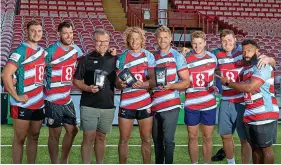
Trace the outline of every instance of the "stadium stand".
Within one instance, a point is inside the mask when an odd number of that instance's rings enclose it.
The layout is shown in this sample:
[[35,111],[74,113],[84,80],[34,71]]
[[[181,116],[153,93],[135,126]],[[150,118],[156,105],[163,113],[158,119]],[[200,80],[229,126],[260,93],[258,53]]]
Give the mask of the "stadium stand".
[[[255,39],[261,46],[261,52],[275,58],[277,62],[276,69],[276,75],[281,76],[281,0],[207,0],[198,1],[192,0],[172,0],[172,5],[176,9],[169,8],[168,25],[172,27],[177,26],[197,26],[202,28],[207,33],[207,48],[211,50],[221,46],[218,33],[218,29],[229,28],[235,31],[236,35],[237,41],[241,42],[245,39]],[[114,27],[108,19],[104,11],[102,0],[79,0],[81,1],[69,0],[48,1],[42,0],[19,0],[19,3],[15,0],[1,1],[1,66],[5,65],[9,55],[21,42],[25,40],[26,34],[25,28],[26,24],[29,20],[35,19],[42,22],[44,31],[43,39],[39,43],[42,47],[46,47],[58,40],[57,29],[57,25],[63,21],[68,21],[72,22],[75,28],[74,35],[74,42],[86,53],[91,52],[94,48],[91,32],[98,28],[103,28],[110,32],[111,37],[110,46],[116,48],[119,55],[125,49],[125,45],[122,35],[122,31],[116,31]],[[127,25],[132,26],[136,25],[144,27],[140,24],[135,24],[136,22],[145,23],[143,16],[143,8],[148,8],[152,5],[142,4],[138,3],[128,3],[127,12],[128,21]],[[151,51],[156,51],[158,47],[156,43],[156,39],[153,32],[146,32],[147,39],[146,48]],[[149,8],[153,23],[157,23],[157,9]],[[177,20],[180,17],[186,17],[189,21]],[[17,4],[19,4],[18,10],[18,15],[14,15]],[[149,1],[142,1],[148,4]]]
[[1,67],[3,67],[6,63],[7,62],[11,47],[10,46],[12,42],[13,36],[13,24],[15,15],[15,11],[16,1],[14,0],[10,0],[6,1],[1,1],[1,23],[0,21],[1,27]]

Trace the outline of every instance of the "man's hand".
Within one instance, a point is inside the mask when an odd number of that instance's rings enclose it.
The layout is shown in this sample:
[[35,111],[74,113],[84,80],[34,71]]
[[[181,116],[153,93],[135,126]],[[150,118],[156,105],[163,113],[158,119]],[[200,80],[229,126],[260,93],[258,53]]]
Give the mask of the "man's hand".
[[16,85],[17,81],[17,79],[13,79],[13,85]]
[[172,86],[173,88],[173,84],[167,83],[167,85],[163,87],[165,89],[163,90],[168,90],[173,89]]
[[110,52],[112,56],[116,56],[117,55],[117,51],[116,48],[112,47],[114,48],[109,48],[109,52]]
[[189,48],[184,47],[182,48],[181,49],[181,53],[183,56],[187,56],[185,55],[191,51]]
[[220,76],[215,74],[215,76],[219,78],[221,82],[221,84],[225,85],[228,81],[229,84],[229,80],[227,78],[223,77]]
[[126,81],[121,81],[120,84],[122,89],[126,88],[127,86]]
[[138,80],[138,81],[131,86],[134,88],[139,89],[143,88],[143,82]]
[[18,96],[19,97],[15,99],[19,102],[21,102],[26,103],[28,100],[28,96],[26,95],[22,95]]
[[99,90],[98,86],[90,85],[88,91],[93,93],[97,93]]
[[263,54],[263,55],[258,56],[260,57],[260,60],[259,60],[257,65],[259,69],[260,69],[266,65],[266,64],[270,64],[271,58]]

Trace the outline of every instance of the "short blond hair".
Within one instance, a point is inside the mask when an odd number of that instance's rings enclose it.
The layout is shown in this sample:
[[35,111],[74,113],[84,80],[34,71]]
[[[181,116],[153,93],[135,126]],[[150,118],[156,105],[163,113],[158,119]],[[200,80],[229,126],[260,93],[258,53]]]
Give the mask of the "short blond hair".
[[195,31],[191,33],[191,41],[196,38],[202,38],[205,42],[206,40],[206,34],[202,31]]
[[172,37],[171,30],[166,26],[162,26],[156,29],[156,38],[158,36],[160,32],[168,32],[171,38],[171,35]]
[[132,33],[138,33],[140,36],[142,40],[141,47],[144,48],[145,46],[146,39],[145,34],[146,32],[142,29],[139,27],[129,27],[124,31],[123,35],[125,43],[127,48],[131,49],[130,45],[129,44],[129,40],[131,36]]
[[233,31],[229,29],[225,29],[221,31],[223,32],[220,33],[220,38],[225,37],[227,35],[232,34],[234,38],[235,36],[235,35]]

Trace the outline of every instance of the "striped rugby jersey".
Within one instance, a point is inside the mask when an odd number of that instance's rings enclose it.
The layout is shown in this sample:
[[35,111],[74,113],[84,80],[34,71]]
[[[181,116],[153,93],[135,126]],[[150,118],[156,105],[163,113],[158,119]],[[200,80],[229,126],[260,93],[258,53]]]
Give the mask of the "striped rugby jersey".
[[189,70],[190,76],[190,85],[188,89],[187,87],[186,93],[185,108],[187,108],[193,110],[198,110],[202,111],[211,110],[216,108],[216,99],[214,93],[214,72],[217,66],[217,60],[214,54],[211,53],[205,50],[205,54],[200,56],[197,56],[193,53],[192,53],[186,57],[187,65]]
[[[218,61],[218,69],[220,70],[221,74],[223,77],[227,77],[230,81],[235,82],[240,82],[241,80],[241,76],[242,76],[241,72],[243,69],[244,65],[242,53],[242,49],[241,45],[237,45],[235,50],[230,54],[226,52],[221,48],[217,49],[212,52],[216,57]],[[236,103],[241,103],[245,102],[243,97],[245,95],[241,92],[223,85],[222,86],[223,90],[221,99]]]
[[277,103],[277,99],[275,98],[274,91],[274,74],[273,69],[270,65],[266,65],[266,66],[260,69],[258,69],[256,65],[253,66],[245,67],[243,74],[243,81],[246,82],[250,81],[251,79],[255,79],[260,81],[264,84],[263,85],[252,93],[244,93],[244,96],[246,107],[244,115],[243,120],[246,123],[258,125],[262,123],[270,122],[279,118],[279,109]]
[[82,56],[82,52],[80,48],[74,44],[70,46],[68,50],[64,49],[61,45],[59,41],[47,48],[46,50],[48,53],[45,60],[47,65],[46,70],[46,81],[44,93],[45,95],[45,100],[52,102],[56,104],[63,104],[65,105],[70,103],[71,101],[70,93],[72,85],[73,76],[75,72],[78,57]]
[[[167,54],[159,51],[154,54],[154,55],[156,62],[156,67],[165,67],[167,68],[167,72],[166,81],[169,83],[173,84],[178,82],[179,78],[178,73],[184,70],[187,70],[187,65],[184,56],[174,49],[172,47]],[[152,100],[153,98],[152,105],[152,111],[162,112],[164,111],[168,111],[176,108],[181,107],[181,104],[178,90],[157,90],[157,88],[156,87],[153,91]]]
[[12,97],[10,99],[11,105],[34,110],[40,109],[44,107],[43,90],[44,85],[43,83],[44,77],[45,63],[44,59],[47,53],[43,48],[39,46],[34,50],[30,45],[25,42],[23,42],[16,48],[9,58],[8,63],[9,63],[17,67],[17,69],[15,73],[17,81],[15,86],[18,95],[28,95],[28,100],[26,103],[18,102]]
[[[118,57],[116,64],[117,70],[117,74],[119,74],[123,68],[129,68],[130,72],[134,75],[136,79],[143,82],[147,80],[146,78],[148,75],[148,69],[155,67],[155,60],[153,54],[152,54],[148,51],[142,48],[141,53],[132,53],[129,51],[125,51],[122,55]],[[151,107],[151,99],[150,95],[146,89],[134,89],[130,87],[123,89],[121,95],[120,107],[125,109],[134,110],[141,110],[150,109]],[[124,63],[124,67],[122,68],[121,69],[120,63]],[[125,59],[121,59],[121,57],[125,57]]]

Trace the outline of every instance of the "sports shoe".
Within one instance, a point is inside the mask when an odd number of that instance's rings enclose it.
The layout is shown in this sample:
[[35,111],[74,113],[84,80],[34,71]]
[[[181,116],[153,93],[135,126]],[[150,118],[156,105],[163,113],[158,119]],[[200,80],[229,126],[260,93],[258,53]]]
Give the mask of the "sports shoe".
[[222,147],[214,156],[212,156],[211,160],[214,161],[222,161],[226,156],[224,151]]

